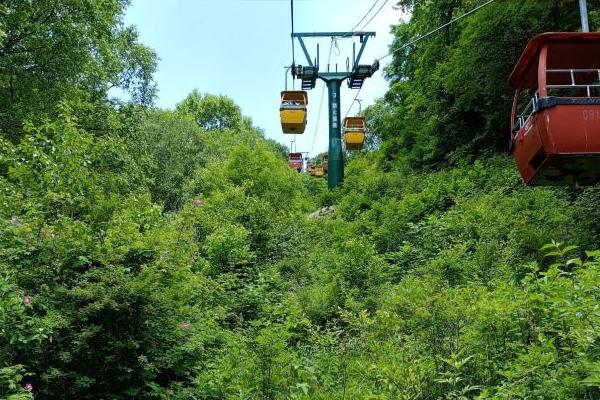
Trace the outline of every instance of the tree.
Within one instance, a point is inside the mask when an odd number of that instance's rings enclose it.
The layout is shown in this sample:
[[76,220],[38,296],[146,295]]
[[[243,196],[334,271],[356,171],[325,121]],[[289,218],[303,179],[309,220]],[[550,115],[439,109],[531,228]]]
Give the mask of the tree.
[[387,158],[392,159],[402,155],[407,156],[415,167],[427,167],[468,162],[485,154],[506,151],[509,132],[508,124],[512,95],[506,81],[518,57],[530,38],[544,31],[576,31],[579,27],[578,7],[573,1],[555,0],[546,2],[510,0],[492,3],[470,16],[411,46],[402,47],[408,42],[475,8],[482,2],[467,0],[401,0],[397,5],[412,14],[411,21],[394,27],[393,60],[386,73],[391,82],[391,89],[385,97],[386,112],[365,112],[375,117],[374,126],[394,128],[380,131]]
[[106,103],[109,89],[120,88],[131,94],[132,101],[142,104],[151,104],[154,96],[152,77],[156,64],[156,59],[153,52],[139,43],[137,33],[134,28],[124,26],[122,18],[129,0],[76,0],[36,1],[6,0],[0,8],[0,30],[4,31],[0,44],[0,131],[14,139],[21,135],[23,122],[30,120],[37,121],[58,116],[62,101],[78,105],[81,112],[78,116],[84,119],[89,111],[79,103]]
[[185,196],[183,188],[185,183],[193,174],[196,168],[203,163],[203,135],[204,131],[197,126],[192,119],[173,111],[152,110],[141,112],[139,123],[135,127],[135,132],[129,137],[137,162],[144,168],[146,176],[151,177],[150,190],[154,201],[163,204],[167,211],[177,210],[182,207]]
[[240,108],[229,98],[225,96],[219,95],[206,94],[202,95],[198,90],[194,90],[180,103],[176,107],[177,111],[190,115],[194,118],[198,125],[208,131],[220,129],[240,129],[243,125],[243,118]]

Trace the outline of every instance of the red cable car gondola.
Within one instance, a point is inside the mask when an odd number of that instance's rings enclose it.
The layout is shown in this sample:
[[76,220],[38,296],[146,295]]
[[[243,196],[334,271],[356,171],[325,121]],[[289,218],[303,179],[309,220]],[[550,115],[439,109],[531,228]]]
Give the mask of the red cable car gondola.
[[303,153],[299,152],[295,152],[293,153],[289,153],[288,158],[288,166],[293,169],[294,169],[298,172],[301,172],[303,167]]
[[[516,89],[511,117],[512,129],[510,146],[524,182],[528,185],[588,185],[600,182],[600,33],[544,33],[533,38],[527,46],[509,78],[509,84]],[[522,101],[527,91],[532,93]]]

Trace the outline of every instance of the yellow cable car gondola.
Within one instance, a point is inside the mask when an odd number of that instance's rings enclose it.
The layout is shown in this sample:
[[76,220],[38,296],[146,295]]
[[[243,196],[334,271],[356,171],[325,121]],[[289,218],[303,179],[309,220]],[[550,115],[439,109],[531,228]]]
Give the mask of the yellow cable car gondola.
[[281,97],[280,116],[283,133],[290,134],[302,134],[305,130],[307,118],[307,111],[308,97],[306,91],[281,91]]
[[322,165],[317,165],[315,168],[315,177],[320,178],[324,176],[324,170]]
[[363,147],[365,139],[365,134],[366,126],[364,117],[346,117],[343,122],[344,138],[345,146],[347,150],[361,150]]

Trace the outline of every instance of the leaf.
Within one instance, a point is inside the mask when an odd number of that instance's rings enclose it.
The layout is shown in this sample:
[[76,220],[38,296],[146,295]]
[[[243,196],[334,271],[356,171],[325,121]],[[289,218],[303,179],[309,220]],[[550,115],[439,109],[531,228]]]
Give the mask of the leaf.
[[582,260],[579,258],[572,258],[574,259],[570,259],[566,262],[566,266],[568,266],[574,264],[578,266],[582,266],[583,264]]
[[559,251],[554,251],[544,254],[544,258],[545,257],[562,256],[563,254]]
[[540,250],[556,249],[557,248],[556,244],[549,243],[551,244],[545,244]]
[[308,383],[302,382],[304,383],[297,383],[296,386],[297,388],[301,389],[304,395],[307,395],[310,387]]
[[566,253],[574,250],[578,248],[578,246],[570,245],[572,246],[568,246],[563,249],[562,250],[562,254],[566,254]]

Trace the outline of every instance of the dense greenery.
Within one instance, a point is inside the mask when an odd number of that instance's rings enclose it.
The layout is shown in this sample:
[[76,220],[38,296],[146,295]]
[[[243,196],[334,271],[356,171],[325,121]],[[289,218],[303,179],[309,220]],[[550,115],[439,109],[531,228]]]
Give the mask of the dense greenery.
[[[397,4],[406,11],[412,11],[411,22],[394,27],[396,39],[391,48],[395,52],[392,64],[386,72],[391,84],[390,90],[379,104],[370,110],[379,134],[384,142],[384,152],[388,158],[407,157],[413,166],[438,167],[442,165],[456,165],[493,152],[506,150],[509,136],[509,117],[513,94],[507,83],[508,76],[528,40],[541,32],[578,30],[580,24],[577,3],[571,0],[554,0],[498,1],[482,9],[475,14],[443,29],[440,33],[409,47],[401,47],[406,43],[437,26],[444,24],[483,3],[477,0],[439,0],[433,1],[401,0]],[[590,16],[592,27],[599,26],[600,18],[596,6],[590,5]]]
[[57,117],[61,111],[62,102],[68,99],[74,112],[86,129],[97,134],[105,133],[111,112],[105,96],[110,89],[118,87],[129,92],[136,103],[149,104],[155,95],[151,77],[155,69],[155,55],[137,41],[137,34],[134,29],[123,25],[122,16],[129,0],[69,0],[39,1],[5,0],[0,5],[0,33],[4,32],[0,41],[0,130],[10,138],[19,138],[23,131],[22,126],[23,121],[37,122]]
[[[600,399],[600,274],[598,189],[523,188],[512,161],[503,152],[510,95],[505,79],[528,37],[544,30],[576,28],[577,21],[573,2],[504,1],[495,3],[415,47],[396,53],[388,72],[392,89],[367,112],[373,150],[351,156],[343,188],[329,193],[324,183],[287,168],[284,148],[264,136],[229,98],[192,91],[173,111],[152,108],[154,55],[136,40],[135,30],[121,23],[126,1],[59,0],[53,1],[9,1],[0,5],[0,93],[0,121],[0,355],[0,399],[24,399]],[[465,0],[400,1],[413,15],[411,22],[395,27],[396,49],[406,40],[467,11],[480,2]],[[125,104],[108,98],[111,86],[132,92],[131,101]],[[315,218],[313,210],[334,204],[334,213]],[[57,48],[68,52],[71,63],[59,62]],[[592,7],[592,20],[600,22],[598,10]]]

